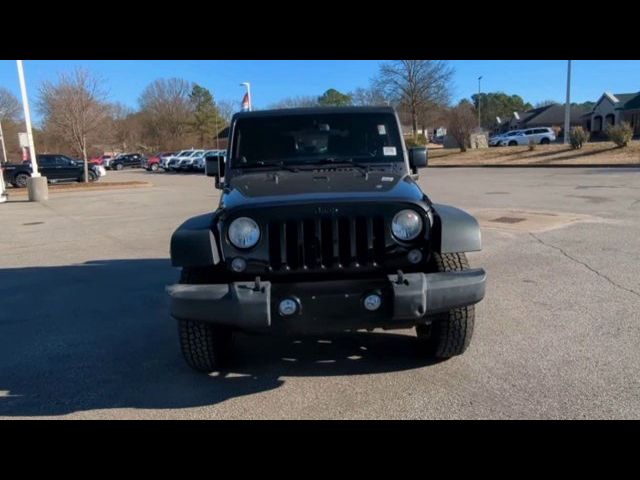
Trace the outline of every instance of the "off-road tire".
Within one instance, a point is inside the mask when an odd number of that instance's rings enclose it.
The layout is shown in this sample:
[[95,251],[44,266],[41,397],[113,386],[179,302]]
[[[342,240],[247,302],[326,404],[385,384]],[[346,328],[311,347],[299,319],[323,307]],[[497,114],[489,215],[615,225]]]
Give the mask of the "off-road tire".
[[[208,373],[216,370],[230,361],[233,343],[233,331],[228,328],[217,326],[204,322],[189,320],[178,320],[178,328],[181,350],[186,363],[195,370]],[[205,269],[183,268],[180,280],[180,284],[205,284],[210,282],[211,272]]]
[[[429,324],[416,326],[416,333],[421,344],[421,348],[425,354],[440,359],[446,359],[464,353],[472,338],[475,316],[475,307],[471,306],[457,308],[444,313],[428,316]],[[460,271],[470,269],[465,253],[456,253],[442,254],[434,253],[431,260],[432,271],[441,272]]]
[[25,188],[27,185],[27,181],[30,176],[24,173],[20,173],[15,176],[15,177],[13,181],[13,185],[18,188]]

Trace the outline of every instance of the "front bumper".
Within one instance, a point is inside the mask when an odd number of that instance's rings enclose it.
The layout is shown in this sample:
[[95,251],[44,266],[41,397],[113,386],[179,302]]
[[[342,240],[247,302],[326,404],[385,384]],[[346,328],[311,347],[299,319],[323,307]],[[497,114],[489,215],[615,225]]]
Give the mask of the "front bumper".
[[[484,298],[486,274],[482,268],[463,271],[424,274],[420,273],[389,275],[385,278],[294,283],[290,284],[265,282],[236,282],[228,284],[198,285],[172,285],[167,288],[170,299],[170,315],[177,319],[195,320],[252,331],[267,330],[282,327],[287,330],[313,332],[321,332],[376,328],[404,328],[427,322],[425,315],[438,314],[455,308],[476,304]],[[297,313],[286,317],[279,314],[278,305],[285,298],[293,298],[299,306]],[[381,296],[383,302],[377,311],[369,311],[364,308],[363,299],[372,292]]]

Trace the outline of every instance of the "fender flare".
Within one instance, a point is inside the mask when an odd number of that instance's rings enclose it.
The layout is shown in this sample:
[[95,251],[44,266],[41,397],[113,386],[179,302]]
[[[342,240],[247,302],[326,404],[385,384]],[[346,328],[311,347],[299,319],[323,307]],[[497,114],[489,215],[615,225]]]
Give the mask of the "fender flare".
[[475,217],[464,211],[452,206],[441,204],[433,204],[432,207],[434,211],[434,227],[433,244],[434,250],[440,253],[457,253],[479,251],[482,249],[481,233],[479,224]]
[[174,267],[202,267],[216,265],[221,261],[221,258],[216,239],[212,228],[216,217],[216,213],[209,213],[203,215],[192,217],[181,225],[173,234],[171,238],[170,248],[171,262]]

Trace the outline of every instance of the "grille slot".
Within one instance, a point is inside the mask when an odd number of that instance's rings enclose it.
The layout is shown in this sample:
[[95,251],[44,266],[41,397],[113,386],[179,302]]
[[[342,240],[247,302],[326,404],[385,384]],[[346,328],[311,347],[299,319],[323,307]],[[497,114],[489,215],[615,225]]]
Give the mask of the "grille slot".
[[384,253],[385,247],[385,231],[384,218],[380,216],[367,217],[361,216],[339,216],[335,217],[323,217],[269,222],[268,229],[270,265],[274,271],[315,270],[368,267],[377,266]]

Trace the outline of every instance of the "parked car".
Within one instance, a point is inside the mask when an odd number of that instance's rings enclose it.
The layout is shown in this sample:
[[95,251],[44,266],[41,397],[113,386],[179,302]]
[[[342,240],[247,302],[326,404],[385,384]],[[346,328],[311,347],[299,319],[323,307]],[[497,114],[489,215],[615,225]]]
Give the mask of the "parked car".
[[232,142],[225,164],[219,164],[219,158],[207,158],[207,173],[221,192],[218,205],[209,212],[189,219],[173,233],[170,245],[172,266],[182,268],[180,282],[167,288],[170,315],[177,320],[181,347],[185,362],[198,372],[216,371],[232,358],[233,338],[237,332],[303,334],[416,327],[416,351],[429,358],[445,359],[464,353],[471,340],[475,318],[474,305],[484,299],[486,274],[482,268],[471,269],[465,252],[481,251],[481,233],[477,219],[454,206],[433,203],[417,182],[418,169],[428,166],[428,153],[425,147],[406,149],[398,116],[391,107],[332,107],[235,113],[230,125]]
[[183,157],[179,157],[179,161],[177,165],[176,170],[181,171],[193,171],[193,164],[196,159],[204,155],[205,150],[194,150],[189,154]]
[[114,157],[111,155],[104,154],[97,157],[95,157],[89,160],[88,163],[98,165],[104,166],[106,161],[107,162],[109,161]]
[[501,142],[506,139],[510,139],[512,137],[519,134],[520,130],[514,130],[507,132],[503,133],[490,137],[489,142],[489,146],[491,147],[495,147],[500,146],[503,144]]
[[170,171],[176,171],[181,159],[191,154],[196,150],[191,149],[187,150],[183,150],[167,158],[165,170]]
[[[47,178],[48,182],[53,183],[61,181],[84,181],[84,163],[73,159],[67,156],[59,154],[42,154],[37,156],[38,171]],[[18,164],[7,164],[3,166],[5,181],[17,188],[24,188],[27,184],[27,179],[31,176],[32,170],[30,163],[22,163]],[[97,181],[103,174],[102,167],[97,165],[89,164],[88,166],[89,182]]]
[[522,130],[511,136],[505,138],[500,141],[500,145],[505,146],[528,145],[532,142],[536,144],[541,144],[545,145],[550,143],[556,141],[556,135],[554,129],[547,127],[542,128],[534,128]]
[[154,155],[148,158],[143,160],[142,167],[149,171],[156,171],[162,168],[166,168],[166,163],[170,157],[176,153],[174,152],[162,152]]
[[192,167],[194,171],[204,172],[205,170],[206,157],[209,156],[222,156],[222,157],[226,156],[226,150],[209,150],[198,156],[194,159]]
[[143,155],[136,153],[130,153],[128,154],[123,154],[119,155],[112,160],[108,164],[108,168],[115,170],[121,170],[125,168],[142,168],[144,157]]

